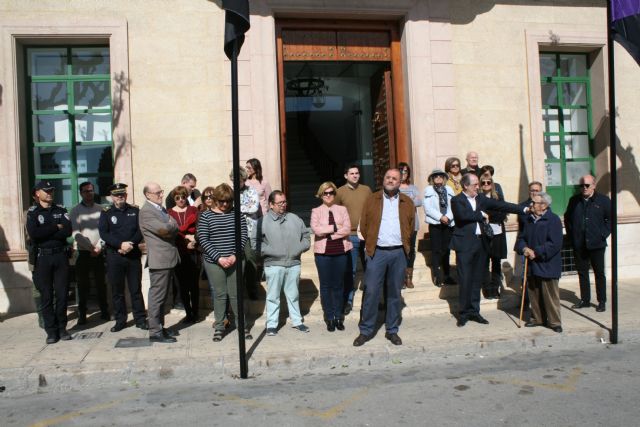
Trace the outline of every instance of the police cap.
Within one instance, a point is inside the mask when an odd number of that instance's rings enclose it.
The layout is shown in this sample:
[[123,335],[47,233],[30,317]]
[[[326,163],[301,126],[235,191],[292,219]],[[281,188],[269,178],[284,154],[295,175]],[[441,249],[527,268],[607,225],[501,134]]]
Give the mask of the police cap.
[[35,184],[34,189],[33,188],[34,193],[39,190],[49,191],[50,190],[54,190],[55,186],[51,184],[51,182],[46,180],[42,180]]
[[115,183],[108,188],[109,193],[112,195],[117,195],[126,194],[127,192],[127,185],[122,183]]

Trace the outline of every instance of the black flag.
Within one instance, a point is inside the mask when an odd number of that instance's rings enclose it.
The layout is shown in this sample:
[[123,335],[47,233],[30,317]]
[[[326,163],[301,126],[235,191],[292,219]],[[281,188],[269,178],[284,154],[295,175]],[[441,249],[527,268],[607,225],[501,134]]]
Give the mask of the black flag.
[[225,28],[224,49],[226,56],[230,59],[232,58],[234,41],[238,41],[238,55],[239,53],[245,38],[244,34],[250,29],[249,14],[249,0],[223,0],[222,7],[226,11],[225,18]]
[[611,0],[611,19],[610,26],[613,31],[615,40],[619,42],[630,54],[634,58],[639,65],[640,63],[640,1],[636,0]]

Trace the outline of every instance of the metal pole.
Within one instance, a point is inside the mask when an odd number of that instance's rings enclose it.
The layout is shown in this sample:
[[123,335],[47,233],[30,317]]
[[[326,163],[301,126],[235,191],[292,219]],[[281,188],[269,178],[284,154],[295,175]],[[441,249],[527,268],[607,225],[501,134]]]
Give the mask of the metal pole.
[[237,61],[239,46],[237,37],[233,43],[233,52],[231,60],[231,85],[232,107],[232,141],[233,163],[234,210],[235,232],[236,276],[237,298],[237,317],[239,349],[240,378],[245,379],[248,377],[248,365],[246,357],[245,340],[244,298],[243,291],[243,262],[244,254],[241,243],[241,223],[240,200],[239,171],[238,166],[240,162],[239,153],[239,128],[238,105],[238,66]]
[[607,41],[608,63],[609,104],[610,146],[610,167],[611,221],[611,289],[612,311],[612,324],[610,334],[610,341],[613,345],[618,343],[618,302],[617,283],[618,279],[617,260],[617,159],[616,146],[617,142],[616,127],[615,77],[614,54],[614,42],[611,24],[612,20],[611,1],[607,0]]

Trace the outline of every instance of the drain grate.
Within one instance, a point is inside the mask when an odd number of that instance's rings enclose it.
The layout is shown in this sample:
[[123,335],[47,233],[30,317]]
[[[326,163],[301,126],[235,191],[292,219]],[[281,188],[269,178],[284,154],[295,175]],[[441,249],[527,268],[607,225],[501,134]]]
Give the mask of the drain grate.
[[125,348],[146,347],[151,346],[151,343],[148,338],[124,338],[118,340],[115,345],[115,348]]
[[74,335],[74,339],[78,340],[95,339],[101,338],[103,334],[103,332],[80,332],[82,333],[77,333]]

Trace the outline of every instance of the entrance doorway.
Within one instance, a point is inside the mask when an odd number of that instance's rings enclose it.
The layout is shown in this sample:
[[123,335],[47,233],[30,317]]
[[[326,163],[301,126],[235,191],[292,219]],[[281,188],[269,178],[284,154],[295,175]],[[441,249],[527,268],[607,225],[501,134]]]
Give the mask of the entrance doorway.
[[282,181],[289,200],[289,209],[300,216],[308,224],[311,209],[320,203],[315,194],[319,184],[325,181],[332,181],[339,186],[344,183],[344,167],[355,164],[361,168],[361,182],[375,190],[379,188],[385,171],[399,160],[408,160],[404,131],[398,132],[398,116],[405,114],[394,102],[394,90],[400,82],[396,82],[399,66],[392,58],[392,32],[388,29],[376,31],[345,31],[338,29],[294,29],[280,28],[278,42],[279,62]]

